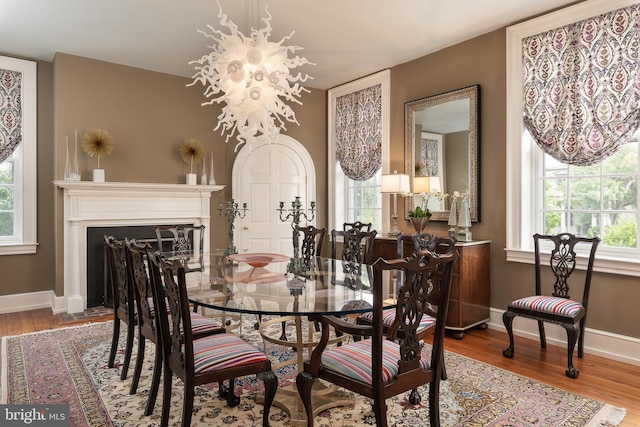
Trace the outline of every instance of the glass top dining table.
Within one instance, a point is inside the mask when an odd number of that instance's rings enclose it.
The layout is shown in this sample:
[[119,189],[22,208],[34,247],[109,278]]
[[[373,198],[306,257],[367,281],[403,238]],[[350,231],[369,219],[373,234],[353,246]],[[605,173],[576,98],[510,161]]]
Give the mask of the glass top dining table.
[[[343,315],[362,313],[372,310],[373,296],[371,286],[373,282],[371,266],[364,264],[355,264],[329,258],[315,257],[306,271],[299,271],[295,274],[288,271],[291,260],[287,255],[267,253],[262,254],[252,253],[232,255],[221,260],[219,254],[213,253],[203,258],[210,260],[209,266],[202,272],[191,272],[187,274],[187,294],[190,302],[197,307],[203,307],[230,312],[268,316],[305,316],[317,314],[345,316]],[[394,306],[393,300],[385,300],[385,308]]]

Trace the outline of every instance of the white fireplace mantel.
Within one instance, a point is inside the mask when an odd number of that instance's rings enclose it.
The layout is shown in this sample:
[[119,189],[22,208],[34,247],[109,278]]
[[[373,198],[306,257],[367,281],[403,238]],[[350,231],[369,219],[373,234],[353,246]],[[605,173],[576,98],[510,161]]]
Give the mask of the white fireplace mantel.
[[[64,298],[68,314],[86,310],[87,292],[87,227],[112,227],[184,223],[203,224],[208,230],[210,225],[210,203],[211,193],[225,189],[223,185],[198,185],[143,183],[113,182],[69,181],[56,180],[53,184],[64,190],[64,262]],[[205,233],[204,251],[209,249],[209,233]]]

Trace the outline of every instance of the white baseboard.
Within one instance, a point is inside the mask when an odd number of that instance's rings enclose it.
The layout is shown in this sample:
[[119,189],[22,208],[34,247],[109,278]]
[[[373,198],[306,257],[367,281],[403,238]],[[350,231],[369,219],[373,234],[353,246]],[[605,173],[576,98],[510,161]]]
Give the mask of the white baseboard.
[[[0,296],[0,313],[9,313],[18,312],[43,308],[51,308],[55,314],[66,309],[62,307],[58,307],[56,303],[58,299],[53,291],[41,291],[39,292],[13,294]],[[57,307],[60,311],[56,311]]]
[[[585,353],[592,354],[625,363],[640,366],[640,339],[588,328],[585,331]],[[537,324],[534,320],[516,316],[513,321],[514,335],[534,340],[539,342],[539,336]],[[547,344],[559,346],[566,348],[566,332],[561,326],[548,323],[545,323],[545,332]],[[506,332],[502,318],[503,310],[491,308],[491,319],[488,324],[489,328]],[[509,347],[507,341],[504,348]]]

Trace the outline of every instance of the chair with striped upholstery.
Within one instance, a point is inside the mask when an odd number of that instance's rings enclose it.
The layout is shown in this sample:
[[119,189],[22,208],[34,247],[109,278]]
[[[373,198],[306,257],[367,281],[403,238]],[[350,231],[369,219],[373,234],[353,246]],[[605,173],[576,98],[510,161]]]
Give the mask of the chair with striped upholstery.
[[[404,249],[405,243],[409,243],[412,247],[412,253],[417,254],[425,250],[432,252],[443,253],[448,253],[454,250],[457,239],[453,236],[443,237],[426,233],[419,235],[407,235],[401,234],[397,236],[397,254],[398,258],[404,258]],[[429,304],[421,320],[417,331],[418,339],[421,340],[425,337],[435,325],[435,316],[437,309],[436,304]],[[383,324],[385,328],[389,327],[395,320],[395,309],[388,309],[383,311]],[[368,312],[356,317],[356,322],[362,324],[371,324],[373,316],[373,312]],[[430,290],[430,294],[438,291],[438,284],[432,282],[434,288]],[[401,286],[402,275],[399,275],[398,279]],[[397,338],[402,339],[401,333]]]
[[[568,366],[565,372],[568,377],[574,379],[578,377],[579,371],[573,367],[573,354],[577,341],[578,347],[578,357],[582,359],[584,350],[584,335],[589,294],[596,250],[601,239],[597,237],[591,238],[579,237],[569,233],[562,233],[555,235],[534,234],[535,268],[535,295],[517,299],[509,304],[503,316],[503,321],[509,336],[509,347],[502,352],[505,357],[512,358],[514,354],[514,340],[512,324],[515,316],[521,316],[537,320],[542,349],[547,347],[544,326],[544,321],[560,325],[567,331]],[[570,298],[569,279],[577,266],[577,258],[576,247],[583,247],[585,252],[580,252],[587,260],[584,285],[581,300],[575,300]],[[549,265],[555,282],[543,289],[541,255],[541,250],[550,251]]]
[[[136,306],[138,333],[138,347],[132,382],[130,388],[130,394],[136,394],[142,370],[147,340],[159,347],[159,336],[155,314],[156,303],[154,301],[149,267],[146,260],[147,253],[151,248],[151,244],[139,242],[135,239],[125,239],[125,248],[129,285],[133,288],[136,302]],[[200,337],[225,332],[225,329],[211,320],[194,312],[190,312],[191,316],[192,333],[196,337]],[[149,415],[153,412],[160,382],[160,375],[162,371],[162,352],[160,348],[156,348],[153,373],[151,385],[144,414]],[[158,271],[156,278],[160,275]]]
[[[419,235],[407,235],[401,234],[397,236],[397,254],[398,258],[404,258],[405,244],[411,246],[412,254],[418,254],[422,251],[427,251],[439,253],[449,253],[454,250],[457,239],[453,236],[441,237],[431,234],[426,233]],[[435,325],[437,309],[437,301],[439,290],[439,277],[437,274],[431,282],[431,288],[429,294],[427,307],[421,319],[416,332],[417,338],[422,341],[427,335],[431,333]],[[383,311],[383,325],[386,330],[395,321],[396,309],[388,309]],[[373,312],[368,312],[356,317],[356,323],[361,324],[371,324],[373,319]],[[443,362],[442,369],[442,379],[447,380],[446,367]],[[402,275],[398,275],[399,287],[403,279]],[[402,331],[398,331],[398,339],[403,339]],[[416,400],[420,398],[414,395],[410,400]]]
[[[321,339],[295,380],[307,414],[308,426],[313,426],[314,412],[311,395],[315,380],[319,378],[372,399],[377,426],[387,426],[385,399],[407,392],[429,383],[429,409],[430,425],[439,427],[439,388],[441,377],[443,346],[448,303],[450,296],[452,265],[458,257],[458,251],[447,254],[437,255],[424,252],[424,256],[390,260],[378,259],[373,265],[373,321],[371,325],[358,325],[335,316],[320,315],[310,316],[310,320],[318,320],[322,327]],[[429,279],[435,274],[442,274],[437,316],[432,349],[429,361],[422,355],[422,347],[416,335],[418,321],[426,308]],[[386,297],[383,287],[384,274],[393,270],[399,271],[405,278],[398,292],[398,303],[396,309],[396,319],[406,319],[407,321],[395,321],[384,333],[383,320],[383,302]],[[347,334],[368,338],[346,343],[339,347],[328,347],[331,326]],[[396,336],[397,331],[402,331],[405,338],[398,343]]]
[[232,408],[240,403],[240,398],[235,394],[234,385],[236,377],[255,374],[264,382],[264,405],[262,425],[268,426],[269,411],[277,390],[278,380],[271,368],[271,362],[265,354],[232,333],[221,333],[200,338],[194,337],[186,288],[185,269],[179,260],[169,261],[157,252],[151,257],[161,271],[168,310],[165,305],[165,299],[157,297],[162,293],[161,282],[155,279],[153,289],[156,296],[154,302],[158,304],[156,314],[160,331],[164,358],[163,381],[163,396],[161,426],[167,426],[171,407],[171,398],[172,376],[177,376],[183,383],[182,426],[190,426],[195,394],[195,386],[215,382],[229,381],[229,388],[219,387],[220,397],[226,397],[227,404]]
[[127,279],[127,274],[125,248],[125,244],[124,240],[118,240],[114,236],[104,235],[107,264],[108,279],[111,283],[113,301],[114,319],[112,341],[107,365],[110,369],[114,367],[119,340],[121,323],[126,324],[126,330],[125,351],[120,378],[123,380],[127,377],[132,353],[134,337],[134,333],[137,320],[134,292]]

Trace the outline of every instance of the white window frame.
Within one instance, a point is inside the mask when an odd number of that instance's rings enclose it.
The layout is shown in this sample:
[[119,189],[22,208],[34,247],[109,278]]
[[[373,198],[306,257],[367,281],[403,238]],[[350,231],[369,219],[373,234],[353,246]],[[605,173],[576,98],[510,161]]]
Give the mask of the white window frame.
[[[342,229],[342,224],[346,222],[348,201],[346,177],[336,161],[335,111],[336,107],[336,99],[347,94],[380,84],[382,91],[382,174],[389,173],[390,131],[390,70],[384,70],[352,82],[339,86],[328,91],[328,201],[328,224],[329,230]],[[387,226],[390,222],[389,203],[389,197],[383,197],[379,194],[381,198],[382,214],[382,227]],[[377,231],[381,234],[381,230]]]
[[22,91],[22,141],[15,152],[14,171],[14,180],[15,238],[0,241],[0,255],[31,254],[36,253],[37,243],[37,90],[37,67],[36,62],[0,56],[0,69],[12,70],[22,73],[21,87]]
[[[507,261],[533,264],[534,260],[532,235],[538,230],[534,230],[536,215],[531,216],[531,212],[538,212],[537,205],[540,201],[536,189],[536,179],[541,169],[540,165],[542,154],[531,137],[527,134],[522,118],[523,114],[522,39],[533,35],[635,4],[638,0],[590,0],[507,28],[507,156],[506,170],[507,174],[506,191],[506,250]],[[613,255],[600,249],[593,268],[597,271],[625,275],[640,276],[640,257],[637,253],[632,256],[626,256],[620,253]],[[578,268],[586,268],[586,256],[580,256],[578,260]]]

